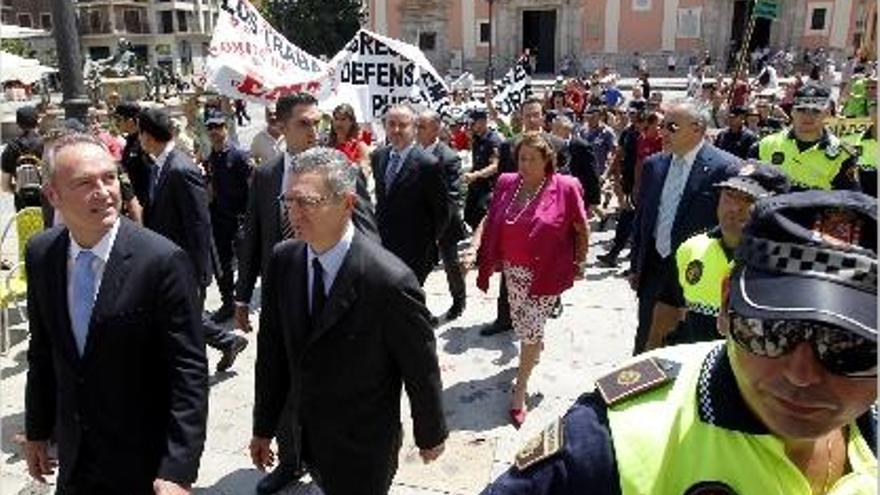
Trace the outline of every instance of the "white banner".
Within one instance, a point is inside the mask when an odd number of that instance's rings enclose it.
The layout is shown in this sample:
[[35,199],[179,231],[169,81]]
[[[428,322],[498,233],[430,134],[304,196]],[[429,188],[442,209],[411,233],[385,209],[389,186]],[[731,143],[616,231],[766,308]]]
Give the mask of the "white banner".
[[331,110],[339,103],[348,103],[354,107],[358,121],[365,122],[381,119],[389,106],[407,101],[417,107],[430,108],[444,114],[447,110],[450,102],[447,88],[445,83],[422,52],[415,46],[362,29],[354,37],[329,63],[329,80],[322,85],[319,97],[322,109]]
[[530,94],[530,78],[526,70],[521,58],[505,75],[501,82],[501,90],[492,99],[493,105],[499,114],[507,116],[519,110],[520,106]]
[[306,90],[317,94],[320,88],[319,81],[327,69],[327,64],[291,43],[273,28],[247,0],[221,0],[219,17],[210,45],[206,67],[207,85],[227,97],[248,99],[261,102],[272,102],[284,94]]

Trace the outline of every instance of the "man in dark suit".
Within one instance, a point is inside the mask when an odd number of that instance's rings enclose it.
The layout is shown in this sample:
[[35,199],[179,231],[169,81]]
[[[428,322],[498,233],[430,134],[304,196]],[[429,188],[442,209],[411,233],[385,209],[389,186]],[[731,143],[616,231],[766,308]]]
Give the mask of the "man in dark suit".
[[323,147],[303,152],[284,197],[299,238],[278,244],[274,249],[264,283],[256,368],[253,437],[250,447],[253,462],[260,470],[272,463],[271,440],[288,399],[306,465],[326,495],[385,495],[395,474],[402,434],[400,426],[400,391],[404,384],[411,404],[414,438],[424,461],[431,461],[442,453],[447,432],[442,408],[442,389],[434,336],[422,291],[411,270],[381,246],[356,230],[351,221],[355,200],[356,171],[341,152]]
[[54,142],[45,191],[54,208],[61,213],[66,223],[35,236],[27,248],[28,282],[28,308],[31,339],[29,343],[25,414],[26,432],[25,456],[31,476],[40,481],[52,471],[46,446],[53,435],[58,444],[59,475],[57,485],[59,494],[186,494],[196,478],[205,438],[208,397],[207,366],[194,273],[186,253],[166,239],[120,217],[121,197],[116,164],[99,140],[84,134],[70,134]]
[[440,116],[436,112],[428,110],[420,114],[417,121],[417,136],[419,144],[429,153],[436,157],[444,171],[448,194],[450,213],[449,221],[438,244],[452,300],[452,305],[443,317],[444,321],[452,321],[462,315],[466,305],[466,293],[464,275],[458,255],[458,244],[467,234],[460,208],[462,183],[461,160],[457,153],[439,138],[443,126]]
[[665,152],[656,154],[644,161],[636,214],[631,266],[630,284],[637,293],[639,300],[639,322],[634,347],[634,355],[644,350],[650,328],[655,301],[659,291],[674,273],[674,254],[679,245],[691,236],[716,226],[718,193],[712,186],[737,173],[739,159],[705,141],[705,134],[709,120],[708,114],[694,100],[680,100],[671,104],[667,109],[662,126],[663,139]]
[[[280,198],[284,184],[288,183],[293,171],[298,165],[296,156],[318,144],[317,126],[321,117],[316,98],[307,93],[297,93],[281,97],[276,104],[276,115],[286,142],[286,152],[255,168],[249,191],[239,256],[238,277],[236,285],[235,326],[247,332],[251,331],[249,308],[257,278],[265,276],[268,262],[275,244],[290,237],[293,232]],[[279,466],[261,480],[257,487],[258,495],[268,495],[278,492],[299,479],[303,472],[293,440],[290,420],[285,415],[280,422],[277,437],[279,449]],[[355,228],[369,237],[378,240],[371,202],[363,174],[358,171],[357,184],[357,200],[353,217]]]
[[[207,193],[202,172],[186,154],[175,148],[170,118],[163,109],[147,109],[141,112],[139,119],[139,137],[143,149],[152,160],[148,185],[149,201],[144,212],[144,226],[174,242],[188,254],[195,270],[202,310],[207,288],[213,276],[213,256],[212,232]],[[217,365],[218,373],[230,369],[237,355],[247,346],[248,340],[215,323],[208,318],[204,318],[205,342],[223,353]]]
[[413,270],[420,284],[424,283],[437,260],[437,244],[446,228],[449,218],[449,198],[443,170],[436,157],[427,153],[415,143],[415,113],[412,108],[404,105],[390,107],[385,118],[385,128],[390,145],[378,149],[371,155],[371,165],[376,186],[376,216],[382,245],[397,256]]

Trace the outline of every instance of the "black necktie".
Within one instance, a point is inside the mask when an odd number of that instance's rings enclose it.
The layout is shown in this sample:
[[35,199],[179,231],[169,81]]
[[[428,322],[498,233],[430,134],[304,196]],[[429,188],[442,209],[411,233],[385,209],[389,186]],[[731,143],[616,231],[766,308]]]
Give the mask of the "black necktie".
[[318,258],[317,257],[312,260],[313,270],[312,299],[311,315],[313,324],[318,320],[323,310],[326,300],[323,271],[322,266]]

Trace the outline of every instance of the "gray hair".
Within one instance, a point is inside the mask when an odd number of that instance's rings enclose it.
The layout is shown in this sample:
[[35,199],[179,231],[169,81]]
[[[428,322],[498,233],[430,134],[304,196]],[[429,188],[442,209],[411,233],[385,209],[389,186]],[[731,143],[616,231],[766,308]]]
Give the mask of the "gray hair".
[[113,161],[108,149],[104,143],[94,135],[78,132],[62,132],[48,143],[44,151],[43,158],[43,170],[44,184],[50,183],[55,175],[57,167],[56,157],[64,149],[80,145],[90,145],[100,148],[107,156],[110,161]]
[[318,146],[310,149],[296,156],[296,166],[293,170],[293,176],[316,172],[323,175],[332,194],[337,195],[348,193],[354,194],[356,190],[356,185],[358,169],[352,165],[343,153],[335,149]]
[[571,129],[575,126],[571,119],[564,115],[559,115],[553,119],[553,123],[562,125],[565,129]]
[[432,122],[436,123],[438,126],[443,127],[443,122],[439,113],[433,110],[429,109],[425,110],[418,114],[417,118],[426,120]]
[[412,105],[408,103],[398,103],[391,106],[387,109],[383,118],[387,119],[388,115],[393,111],[402,111],[407,113],[412,116],[412,120],[414,123],[418,116],[418,113]]
[[667,108],[672,108],[674,107],[681,110],[697,123],[704,129],[708,128],[711,117],[708,105],[694,98],[684,97],[686,98],[676,98],[669,101]]

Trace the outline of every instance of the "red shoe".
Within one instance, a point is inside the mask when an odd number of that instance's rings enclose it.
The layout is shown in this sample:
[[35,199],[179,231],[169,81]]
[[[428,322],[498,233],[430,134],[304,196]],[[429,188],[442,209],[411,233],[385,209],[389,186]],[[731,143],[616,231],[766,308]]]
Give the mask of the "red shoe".
[[515,428],[519,429],[525,421],[527,413],[526,408],[520,409],[510,409],[509,412],[510,419],[512,423]]

